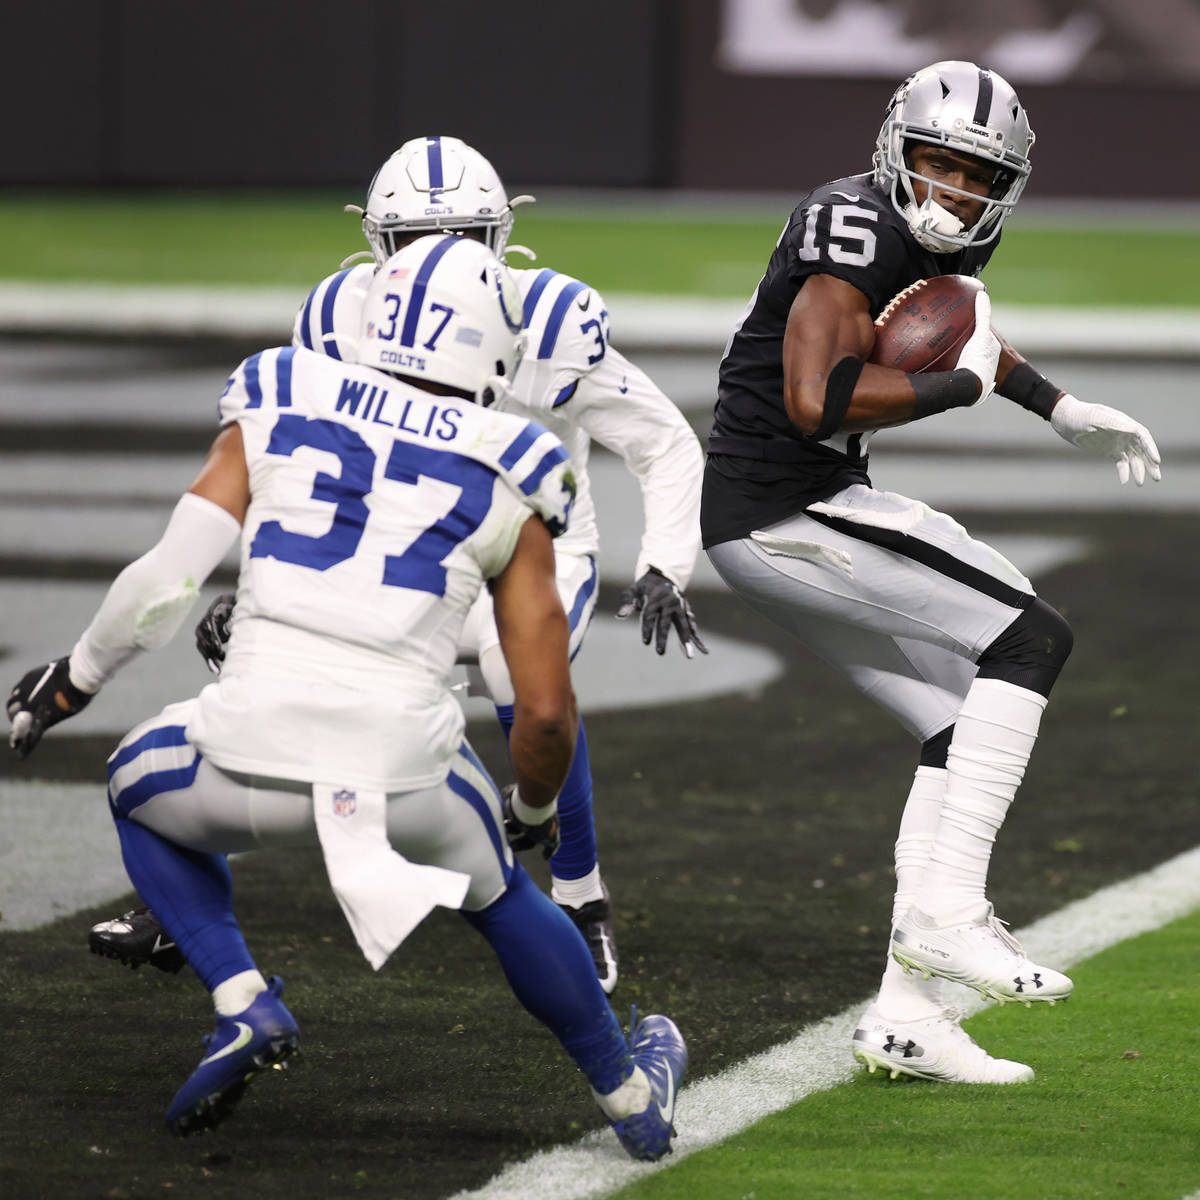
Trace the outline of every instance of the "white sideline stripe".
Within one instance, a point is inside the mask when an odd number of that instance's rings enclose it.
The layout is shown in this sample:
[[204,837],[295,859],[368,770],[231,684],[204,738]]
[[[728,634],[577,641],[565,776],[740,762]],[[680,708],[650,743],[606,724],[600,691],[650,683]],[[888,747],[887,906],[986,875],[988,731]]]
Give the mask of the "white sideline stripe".
[[[0,281],[0,333],[129,333],[185,336],[220,335],[256,338],[267,344],[289,343],[294,315],[306,296],[304,288],[204,285],[189,286]],[[1200,311],[1185,309],[1068,308],[1051,306],[996,305],[996,324],[1027,354],[1062,353],[1113,355],[1136,354],[1194,358],[1200,356]],[[630,352],[667,347],[720,352],[743,313],[747,297],[654,296],[634,293],[611,293],[606,296],[617,345]]]
[[[554,1148],[505,1169],[479,1190],[457,1193],[453,1200],[596,1200],[734,1135],[764,1117],[851,1078],[858,1069],[848,1048],[864,1002],[804,1029],[797,1036],[726,1071],[681,1088],[677,1106],[679,1132],[670,1158],[654,1165],[629,1161],[609,1130],[594,1131],[575,1144]],[[1200,850],[1199,846],[1143,874],[1104,889],[1043,918],[1018,934],[1031,958],[1067,968],[1115,944],[1157,928],[1200,907]],[[956,1006],[975,1013],[986,1006],[975,992],[966,993]],[[1183,1200],[1200,1200],[1199,1191]]]

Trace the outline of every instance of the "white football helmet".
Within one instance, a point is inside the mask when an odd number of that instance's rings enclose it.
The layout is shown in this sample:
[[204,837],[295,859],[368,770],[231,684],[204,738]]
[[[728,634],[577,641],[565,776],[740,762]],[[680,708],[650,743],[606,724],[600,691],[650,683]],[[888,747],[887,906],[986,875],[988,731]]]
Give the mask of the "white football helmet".
[[386,160],[372,180],[362,220],[363,230],[379,265],[396,252],[398,242],[416,235],[439,231],[456,232],[478,231],[481,240],[501,258],[513,225],[512,207],[497,172],[483,155],[456,137],[434,136],[410,139]]
[[[1035,140],[1025,111],[1011,86],[998,74],[967,61],[940,61],[906,78],[892,97],[877,140],[873,163],[875,182],[889,191],[893,204],[921,245],[940,254],[993,241],[1022,193],[1031,170],[1029,152]],[[907,155],[913,141],[942,146],[996,165],[996,181],[979,219],[969,229],[930,196],[918,206],[912,180],[918,177]]]
[[485,406],[511,394],[511,383],[523,354],[525,339],[522,295],[508,270],[490,249],[473,239],[437,234],[420,237],[386,260],[375,273],[363,302],[361,330],[354,355],[355,361],[397,375],[441,384],[457,389]]

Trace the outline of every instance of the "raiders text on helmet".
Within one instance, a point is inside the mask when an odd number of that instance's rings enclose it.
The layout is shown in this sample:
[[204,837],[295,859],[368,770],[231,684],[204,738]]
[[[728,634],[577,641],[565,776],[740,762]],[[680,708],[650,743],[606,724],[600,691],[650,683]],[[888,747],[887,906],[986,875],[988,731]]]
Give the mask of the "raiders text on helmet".
[[[1035,140],[1026,114],[1012,87],[997,73],[968,62],[946,61],[931,65],[909,77],[893,94],[875,146],[874,173],[877,183],[889,191],[893,205],[905,219],[918,242],[936,253],[948,253],[993,240],[1023,191],[1031,168],[1028,154]],[[981,159],[996,166],[996,182],[979,218],[970,229],[930,197],[918,206],[912,182],[917,177],[907,156],[913,142],[940,146]]]
[[396,252],[397,243],[413,236],[440,231],[451,232],[477,231],[483,242],[502,257],[514,220],[507,194],[496,171],[483,155],[454,136],[432,136],[412,139],[400,147],[382,165],[371,183],[363,216],[363,230],[379,265]]
[[394,374],[433,382],[458,389],[485,406],[508,394],[525,345],[523,305],[519,289],[505,265],[481,242],[450,235],[426,235],[412,242],[384,261],[375,273],[363,302],[362,327],[355,354],[357,362]]

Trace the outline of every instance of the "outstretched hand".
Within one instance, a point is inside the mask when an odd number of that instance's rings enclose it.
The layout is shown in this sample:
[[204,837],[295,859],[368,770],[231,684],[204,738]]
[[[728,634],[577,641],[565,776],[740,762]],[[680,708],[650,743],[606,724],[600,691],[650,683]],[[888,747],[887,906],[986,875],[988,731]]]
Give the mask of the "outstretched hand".
[[81,711],[90,702],[92,695],[74,686],[69,677],[69,659],[65,657],[29,670],[12,689],[6,703],[6,712],[12,724],[10,744],[19,759],[26,759],[37,746],[46,730]]
[[654,639],[656,652],[660,655],[665,654],[671,629],[677,633],[682,648],[687,657],[693,658],[695,648],[704,654],[709,653],[699,635],[695,616],[686,598],[676,585],[654,568],[650,568],[643,576],[623,592],[616,614],[617,618],[624,619],[636,612],[641,612],[641,632],[643,644],[648,645]]
[[1115,463],[1120,483],[1124,486],[1132,476],[1136,485],[1142,486],[1147,476],[1156,481],[1161,479],[1161,457],[1154,440],[1148,429],[1121,411],[1102,405],[1082,402],[1066,393],[1058,399],[1051,412],[1050,424],[1065,440]]

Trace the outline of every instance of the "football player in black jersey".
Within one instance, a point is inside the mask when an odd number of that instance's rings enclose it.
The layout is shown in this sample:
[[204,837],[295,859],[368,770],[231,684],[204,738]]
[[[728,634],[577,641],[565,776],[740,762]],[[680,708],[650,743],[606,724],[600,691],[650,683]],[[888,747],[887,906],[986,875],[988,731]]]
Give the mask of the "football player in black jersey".
[[1013,88],[996,73],[967,62],[939,62],[912,75],[893,94],[878,138],[872,171],[822,185],[803,199],[790,218],[722,362],[702,500],[703,545],[725,582],[755,609],[784,628],[885,708],[921,742],[920,760],[898,831],[891,951],[878,996],[858,1025],[853,1050],[869,1068],[957,1082],[1016,1082],[1033,1078],[1029,1066],[992,1057],[970,1039],[942,998],[941,977],[955,979],[999,1000],[1055,1001],[1071,994],[1067,976],[1032,963],[996,918],[985,892],[992,844],[1023,776],[1050,690],[1072,647],[1071,630],[1018,570],[948,517],[912,499],[872,488],[865,447],[871,432],[981,402],[993,391],[1043,417],[1063,438],[1115,462],[1121,483],[1160,477],[1158,451],[1148,430],[1121,412],[1075,399],[1044,378],[990,328],[990,300],[979,293],[974,331],[952,370],[914,375],[866,362],[874,342],[873,321],[893,296],[919,279],[946,274],[977,275],[986,265],[1029,176],[1033,133]]

